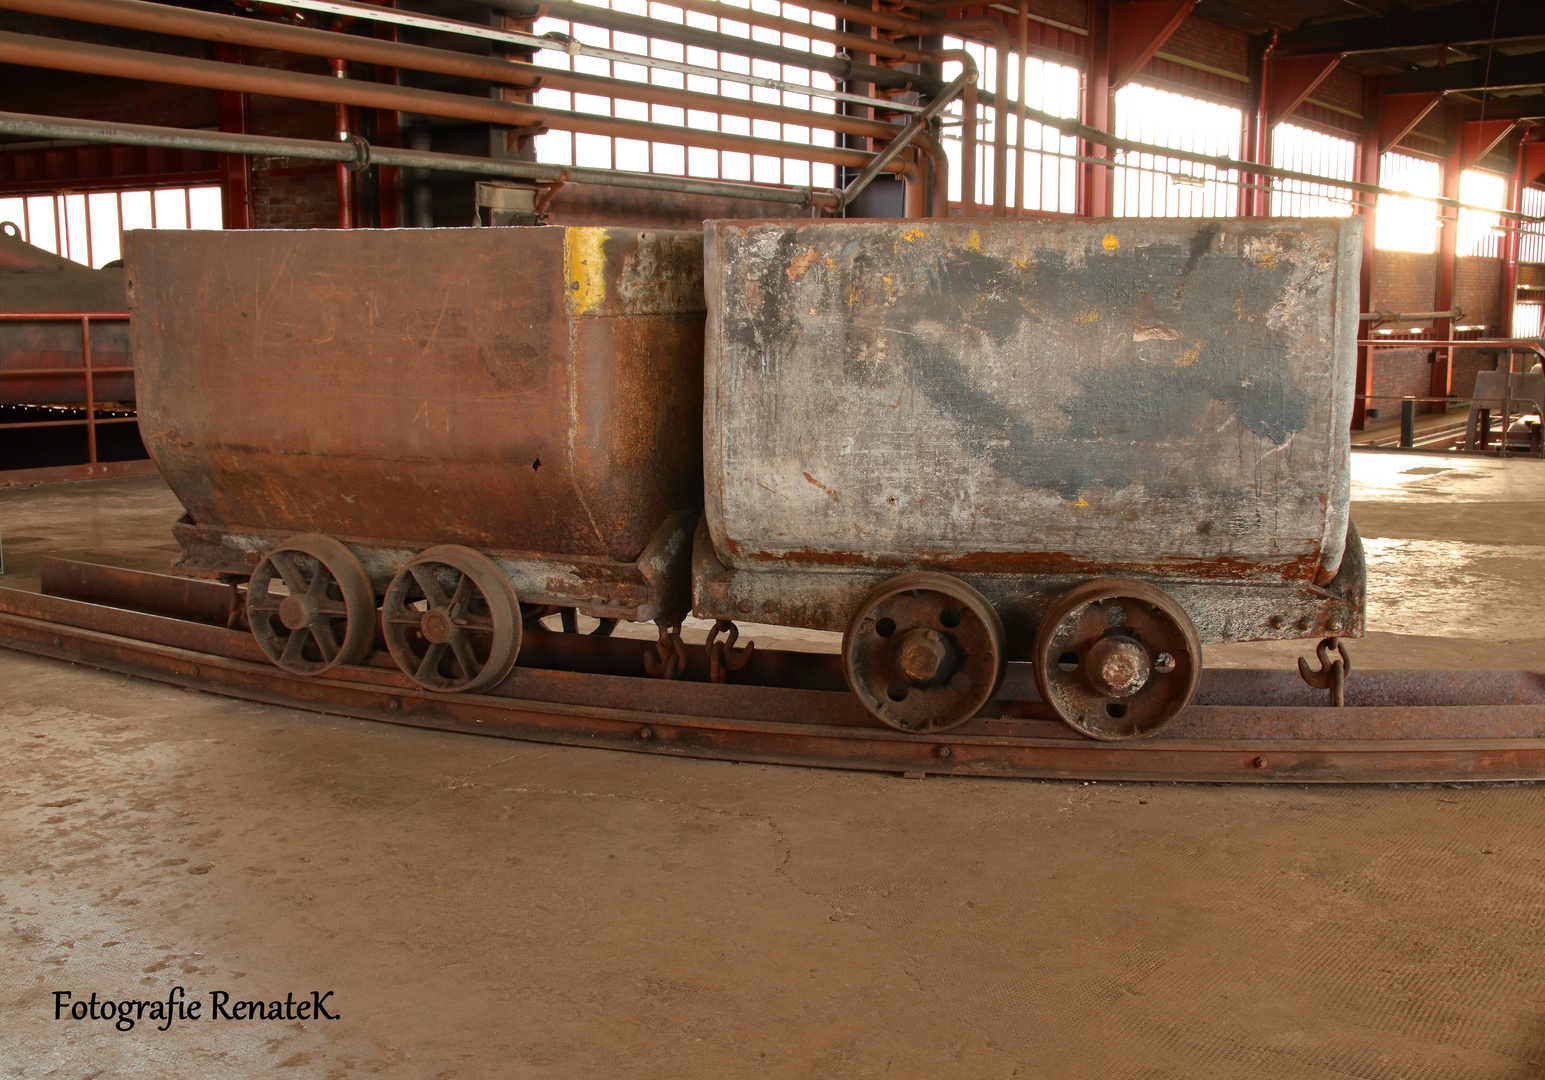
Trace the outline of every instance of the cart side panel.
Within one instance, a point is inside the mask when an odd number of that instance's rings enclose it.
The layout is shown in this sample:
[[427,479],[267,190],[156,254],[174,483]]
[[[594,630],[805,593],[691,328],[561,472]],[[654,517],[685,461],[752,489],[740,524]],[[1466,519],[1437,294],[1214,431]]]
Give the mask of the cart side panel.
[[[635,558],[683,491],[696,485],[701,460],[685,453],[641,467],[636,456],[585,453],[575,394],[613,374],[646,396],[701,363],[673,325],[659,348],[647,335],[674,302],[676,315],[701,321],[701,298],[683,308],[669,288],[621,285],[639,280],[640,249],[652,258],[663,243],[680,272],[680,236],[627,230],[503,229],[130,233],[127,244],[142,431],[152,455],[196,523],[236,533],[321,531],[344,539],[418,546],[454,541],[482,549]],[[621,326],[630,351],[622,358],[598,350],[575,329],[592,321]],[[575,252],[588,288],[575,289]]]
[[1281,577],[1308,581],[1339,560],[1339,540],[1326,542],[1338,513],[1344,534],[1349,402],[1355,326],[1356,220],[1173,221],[710,223],[706,246],[709,316],[705,417],[707,519],[715,548],[730,567],[930,565],[952,570],[1079,574],[1123,571],[1202,578]]

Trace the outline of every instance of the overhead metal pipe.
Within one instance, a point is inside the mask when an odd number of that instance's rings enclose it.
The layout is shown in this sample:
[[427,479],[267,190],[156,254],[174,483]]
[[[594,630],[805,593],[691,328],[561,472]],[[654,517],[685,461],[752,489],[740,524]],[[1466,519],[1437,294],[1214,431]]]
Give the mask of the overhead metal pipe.
[[[849,205],[912,140],[926,131],[928,124],[941,113],[951,100],[978,77],[974,68],[963,72],[938,95],[921,114],[915,116],[901,132],[841,191],[837,208],[839,210]],[[942,216],[940,208],[935,205],[930,207],[929,216]]]
[[358,139],[345,143],[182,129],[0,112],[0,134],[77,142],[117,144],[340,162],[360,167],[371,164],[533,180],[600,185],[782,203],[798,207],[835,207],[837,194],[819,189],[776,187],[556,165],[371,146]]
[[888,139],[898,130],[897,125],[856,117],[816,112],[721,96],[419,46],[186,9],[144,0],[0,0],[0,8],[81,22],[146,31],[225,44],[254,47],[455,76],[532,89],[543,86],[575,92],[619,97],[682,108],[708,111]]
[[[239,65],[47,38],[0,32],[0,62],[102,75],[432,115],[518,127],[547,127],[584,133],[797,159],[863,169],[875,155],[862,151],[787,142],[573,112],[380,83],[366,83],[244,65]],[[892,170],[904,173],[916,168],[909,163],[892,162]]]

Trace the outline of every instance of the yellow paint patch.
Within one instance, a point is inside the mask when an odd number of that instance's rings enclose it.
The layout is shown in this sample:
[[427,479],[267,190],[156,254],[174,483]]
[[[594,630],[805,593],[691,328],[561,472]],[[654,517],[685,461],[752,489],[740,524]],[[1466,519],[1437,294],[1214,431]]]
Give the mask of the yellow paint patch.
[[571,316],[580,316],[595,310],[603,304],[606,298],[604,242],[608,234],[608,229],[571,227],[566,230],[564,259],[567,287],[567,304]]
[[1099,314],[1097,310],[1090,310],[1092,311],[1074,314],[1074,321],[1081,324],[1091,324],[1097,322],[1099,318]]
[[1085,499],[1080,495],[1074,500],[1064,502],[1068,507],[1076,509],[1086,509],[1090,506]]
[[1199,341],[1182,351],[1180,357],[1173,362],[1177,368],[1183,368],[1189,366],[1194,363],[1199,359],[1199,352],[1202,343]]
[[804,252],[798,253],[792,257],[786,271],[789,280],[794,281],[804,274],[820,257],[814,246],[807,248]]
[[922,238],[925,234],[922,230],[914,228],[903,233],[900,238],[909,242]]
[[981,240],[979,231],[974,228],[969,232],[965,246],[968,250],[981,251]]
[[1261,256],[1257,261],[1257,266],[1263,269],[1270,269],[1274,267],[1276,262],[1275,253],[1269,252]]
[[1010,260],[1011,264],[1017,269],[1025,269],[1027,265],[1026,259],[1012,258]]
[[1104,250],[1108,252],[1113,251],[1119,248],[1119,239],[1113,234],[1106,234],[1102,239],[1101,244]]

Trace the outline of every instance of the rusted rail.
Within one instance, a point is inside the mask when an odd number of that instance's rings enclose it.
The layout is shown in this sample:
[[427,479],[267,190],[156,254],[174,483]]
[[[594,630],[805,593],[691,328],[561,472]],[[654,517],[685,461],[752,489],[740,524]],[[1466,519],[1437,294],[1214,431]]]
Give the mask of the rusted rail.
[[534,741],[703,758],[923,774],[1084,779],[1317,783],[1533,780],[1545,778],[1545,675],[1520,672],[1354,672],[1345,682],[1346,708],[1331,708],[1292,671],[1230,670],[1207,671],[1193,705],[1154,738],[1112,744],[1075,736],[1037,699],[1028,667],[1012,664],[1001,694],[980,717],[943,735],[912,736],[881,726],[846,692],[836,656],[758,650],[730,684],[710,682],[706,650],[689,645],[686,679],[668,682],[641,677],[648,642],[528,630],[517,670],[486,695],[438,694],[418,690],[379,653],[367,664],[305,679],[269,666],[249,634],[226,627],[234,593],[225,585],[49,558],[43,565],[43,593],[0,588],[0,646],[243,699],[385,722]]

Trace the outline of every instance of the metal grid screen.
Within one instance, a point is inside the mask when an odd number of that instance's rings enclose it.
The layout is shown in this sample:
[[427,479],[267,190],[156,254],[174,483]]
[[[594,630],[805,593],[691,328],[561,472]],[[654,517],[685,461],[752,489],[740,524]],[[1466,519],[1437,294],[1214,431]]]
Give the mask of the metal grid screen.
[[[1078,189],[1077,139],[1062,136],[1057,130],[1026,119],[1022,125],[1011,107],[1008,114],[1005,206],[1009,210],[1047,211],[1071,214],[1076,212]],[[1007,59],[1008,74],[1007,99],[1012,105],[1023,101],[1027,107],[1073,120],[1079,117],[1081,73],[1079,68],[1028,56],[1021,70],[1019,55],[1011,52]],[[993,187],[996,129],[996,110],[979,108],[977,114],[976,176],[973,193],[977,206],[992,205],[996,197]],[[963,201],[962,104],[957,100],[945,109],[944,148],[950,163],[950,201]],[[946,36],[943,40],[945,49],[965,49],[974,59],[980,72],[980,86],[986,92],[996,94],[997,62],[986,45]],[[943,79],[951,80],[960,75],[962,64],[952,61],[943,65]]]
[[[1119,151],[1114,181],[1114,211],[1117,216],[1151,217],[1234,216],[1238,209],[1239,172],[1151,154]],[[1240,109],[1132,82],[1115,94],[1115,136],[1210,156],[1239,157],[1243,115]]]
[[[834,113],[837,104],[831,99],[715,78],[711,72],[724,71],[773,79],[836,91],[835,80],[823,72],[611,30],[545,17],[536,20],[535,33],[563,33],[586,45],[698,67],[706,73],[692,74],[589,56],[572,56],[544,49],[534,61],[543,66],[828,114]],[[834,187],[837,181],[835,165],[800,160],[564,131],[549,131],[535,139],[538,160],[548,163],[794,186]],[[551,107],[681,127],[829,147],[836,145],[836,135],[830,130],[629,100],[624,96],[607,97],[545,88],[538,91],[535,103]],[[827,56],[837,53],[831,44],[645,0],[608,0],[599,7]],[[837,27],[835,18],[793,5],[764,1],[725,0],[726,4],[830,29]]]
[[[1272,166],[1336,180],[1354,180],[1358,150],[1357,142],[1288,123],[1280,123],[1271,131]],[[1351,189],[1296,180],[1272,179],[1270,195],[1270,212],[1272,216],[1290,217],[1347,216],[1353,212]]]

